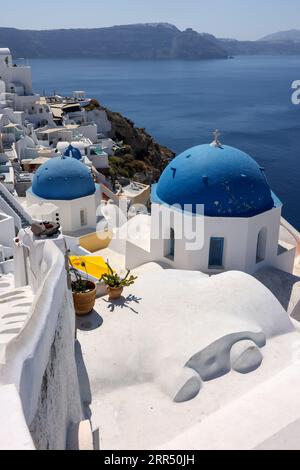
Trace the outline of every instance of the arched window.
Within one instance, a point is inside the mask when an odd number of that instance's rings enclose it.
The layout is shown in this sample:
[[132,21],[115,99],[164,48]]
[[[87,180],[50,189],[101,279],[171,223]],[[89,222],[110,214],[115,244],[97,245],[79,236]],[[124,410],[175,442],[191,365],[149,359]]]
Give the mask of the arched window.
[[267,238],[267,230],[266,228],[262,228],[258,234],[257,241],[256,261],[256,263],[259,263],[265,260],[266,256]]
[[81,227],[83,227],[87,225],[87,217],[86,210],[82,209],[81,211],[80,209],[80,221]]
[[172,228],[170,228],[170,231],[169,238],[165,240],[165,257],[173,261],[174,261],[175,257],[175,230]]

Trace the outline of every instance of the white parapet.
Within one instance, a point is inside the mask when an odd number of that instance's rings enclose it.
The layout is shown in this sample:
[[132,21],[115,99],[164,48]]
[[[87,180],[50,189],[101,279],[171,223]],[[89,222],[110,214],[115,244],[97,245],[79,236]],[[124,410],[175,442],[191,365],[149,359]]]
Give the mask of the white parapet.
[[[6,394],[6,401],[0,400],[0,416],[6,413],[13,415],[16,409],[16,395],[18,395],[23,411],[23,422],[21,413],[16,417],[21,435],[15,439],[11,426],[8,431],[7,439],[11,438],[13,448],[23,447],[26,436],[26,425],[31,434],[36,449],[57,449],[62,450],[66,448],[69,429],[73,424],[83,420],[83,414],[75,358],[74,340],[75,336],[75,315],[71,292],[68,286],[65,259],[60,249],[52,241],[44,241],[27,248],[28,256],[26,263],[30,272],[29,278],[32,285],[1,294],[0,316],[2,322],[9,322],[7,315],[11,315],[12,321],[16,321],[18,327],[4,329],[7,341],[2,346],[0,366],[0,393],[7,385],[16,387],[16,394]],[[5,420],[0,420],[0,446],[7,447],[7,440],[1,439],[1,434]],[[27,291],[31,291],[31,296],[24,295]],[[24,311],[28,312],[24,321]],[[7,309],[8,304],[11,308],[11,313]]]
[[34,450],[35,448],[23,414],[22,405],[19,395],[14,385],[8,385],[0,387],[0,404],[1,402],[0,411],[0,450]]

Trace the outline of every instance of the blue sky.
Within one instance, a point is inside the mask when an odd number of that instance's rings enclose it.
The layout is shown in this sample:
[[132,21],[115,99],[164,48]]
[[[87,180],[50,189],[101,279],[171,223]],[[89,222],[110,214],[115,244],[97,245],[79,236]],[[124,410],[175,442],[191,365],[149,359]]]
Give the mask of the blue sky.
[[83,27],[98,27],[141,22],[171,22],[181,29],[191,27],[200,32],[209,32],[220,37],[234,37],[240,39],[257,39],[267,34],[281,30],[299,28],[300,0],[147,0],[54,0],[43,2],[35,0],[15,0],[11,2],[7,2],[5,6],[5,14],[1,15],[0,26],[15,27],[25,29],[37,29]]

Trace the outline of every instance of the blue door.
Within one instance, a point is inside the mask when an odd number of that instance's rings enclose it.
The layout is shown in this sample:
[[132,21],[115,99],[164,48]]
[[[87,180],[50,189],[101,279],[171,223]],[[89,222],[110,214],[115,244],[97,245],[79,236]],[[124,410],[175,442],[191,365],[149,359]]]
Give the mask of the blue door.
[[223,263],[224,243],[224,238],[211,238],[210,242],[209,263],[209,268],[218,268],[223,267]]

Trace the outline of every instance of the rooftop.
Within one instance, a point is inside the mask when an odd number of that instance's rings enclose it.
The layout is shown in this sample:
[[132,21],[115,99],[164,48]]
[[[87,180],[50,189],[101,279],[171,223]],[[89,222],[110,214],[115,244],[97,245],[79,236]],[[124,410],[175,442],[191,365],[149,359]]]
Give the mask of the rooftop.
[[[287,425],[300,418],[293,406],[294,413],[289,413],[285,400],[275,412],[278,388],[274,390],[274,401],[269,411],[265,409],[271,384],[284,388],[287,393],[294,395],[300,391],[300,380],[293,365],[293,344],[297,344],[300,337],[284,310],[272,294],[253,278],[241,273],[232,272],[210,278],[198,272],[169,271],[154,263],[138,268],[139,279],[133,287],[127,289],[120,301],[110,301],[105,297],[98,300],[94,311],[90,316],[77,320],[78,336],[90,381],[82,385],[87,393],[90,387],[93,399],[91,406],[93,422],[101,423],[101,448],[105,450],[156,449],[183,448],[187,449],[224,448],[256,448],[278,433],[283,419]],[[218,361],[227,354],[218,349],[222,341],[226,342],[233,333],[242,338],[248,337],[250,332],[266,339],[266,345],[258,349],[262,355],[261,366],[256,357],[247,372],[239,373],[234,365],[235,361],[254,342],[246,341],[234,346],[230,373],[223,370]],[[209,347],[214,349],[212,368],[202,369],[202,376],[213,374],[203,381],[195,371],[185,366],[192,357]],[[256,432],[249,436],[241,416],[248,416],[248,410],[252,412],[251,429],[255,426]],[[224,436],[225,423],[218,427],[222,414],[227,413],[226,436]],[[256,398],[255,415],[248,394]],[[292,375],[294,389],[289,391],[289,379]],[[263,412],[264,424],[256,422]],[[81,369],[81,381],[87,374]],[[174,399],[181,397],[182,403],[175,403]],[[193,295],[188,295],[192,287]]]

